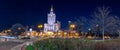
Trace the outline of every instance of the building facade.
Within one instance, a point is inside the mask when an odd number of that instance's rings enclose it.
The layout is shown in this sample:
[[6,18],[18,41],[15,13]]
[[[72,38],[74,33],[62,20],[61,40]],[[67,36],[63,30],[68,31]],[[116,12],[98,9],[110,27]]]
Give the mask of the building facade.
[[44,32],[53,31],[51,32],[56,32],[60,29],[57,27],[59,27],[57,22],[56,24],[56,16],[53,10],[53,7],[51,5],[51,9],[49,14],[48,15],[47,22],[48,23],[44,24]]

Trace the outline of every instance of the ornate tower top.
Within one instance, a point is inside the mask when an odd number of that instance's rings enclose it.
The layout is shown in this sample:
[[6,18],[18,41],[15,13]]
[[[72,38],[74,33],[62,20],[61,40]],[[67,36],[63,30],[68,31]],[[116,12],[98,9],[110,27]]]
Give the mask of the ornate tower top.
[[53,5],[51,5],[51,10],[49,11],[53,12]]
[[53,25],[56,21],[56,16],[54,12],[53,11],[53,6],[51,5],[50,13],[48,15],[48,24]]

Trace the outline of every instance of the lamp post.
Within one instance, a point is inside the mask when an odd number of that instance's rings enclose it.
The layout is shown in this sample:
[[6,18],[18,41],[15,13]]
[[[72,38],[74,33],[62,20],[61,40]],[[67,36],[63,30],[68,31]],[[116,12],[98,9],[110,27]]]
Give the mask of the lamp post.
[[44,26],[41,24],[37,26],[39,27],[38,28],[40,29]]
[[18,27],[18,30],[21,30],[21,27]]
[[91,28],[87,29],[90,31],[91,31]]
[[75,24],[71,24],[70,27],[70,29],[74,30],[75,28]]
[[41,33],[41,29],[43,28],[43,25],[41,24],[39,24],[38,27],[40,30]]
[[42,23],[41,25],[40,23],[37,27],[40,29],[40,35],[42,32],[42,30],[41,30],[43,27]]
[[99,36],[99,25],[97,23],[96,28],[96,34],[97,32],[96,36]]
[[88,35],[90,36],[91,33],[92,35],[91,31],[91,27],[90,29],[89,27],[88,32],[89,30]]
[[91,28],[88,29],[88,30],[91,35]]
[[117,30],[119,34],[119,39],[120,37],[120,30]]
[[72,37],[73,37],[75,33],[74,31],[76,30],[74,30],[76,26],[75,24],[70,24],[69,28],[70,26],[70,30],[72,34],[71,33]]
[[71,21],[68,21],[68,29],[70,32],[70,27]]

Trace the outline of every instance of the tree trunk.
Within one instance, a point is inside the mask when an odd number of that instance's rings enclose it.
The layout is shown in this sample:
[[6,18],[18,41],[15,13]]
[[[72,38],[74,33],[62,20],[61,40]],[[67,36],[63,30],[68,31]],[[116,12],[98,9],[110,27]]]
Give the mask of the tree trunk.
[[118,30],[119,35],[118,33],[120,39],[120,30]]

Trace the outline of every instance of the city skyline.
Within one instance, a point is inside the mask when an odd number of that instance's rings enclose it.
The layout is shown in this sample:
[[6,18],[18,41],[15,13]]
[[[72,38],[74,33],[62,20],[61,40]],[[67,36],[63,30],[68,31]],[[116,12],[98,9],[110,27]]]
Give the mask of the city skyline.
[[120,0],[0,0],[0,50],[120,50]]
[[43,23],[41,24],[47,23],[47,14],[49,13],[49,9],[51,5],[51,3],[54,7],[55,12],[57,17],[57,21],[58,19],[61,23],[62,27],[62,29],[66,29],[67,25],[68,27],[68,22],[69,20],[74,21],[75,19],[73,18],[77,18],[83,16],[89,18],[90,18],[90,17],[95,10],[97,8],[95,7],[104,6],[102,5],[106,6],[110,7],[110,8],[112,12],[112,14],[114,14],[118,16],[119,16],[120,12],[118,11],[120,8],[119,4],[120,1],[107,0],[103,1],[105,0],[90,0],[92,1],[86,0],[72,1],[56,0],[55,1],[51,0],[43,0],[45,1],[41,0],[38,1],[34,0],[36,1],[30,0],[24,0],[26,1],[22,0],[18,1],[16,0],[12,1],[7,0],[3,1],[0,2],[2,2],[0,6],[1,6],[0,13],[0,20],[1,18],[0,29],[4,30],[3,29],[9,28],[14,24],[19,23],[25,26],[27,25],[32,26],[30,25],[35,25],[35,26],[41,23]]

